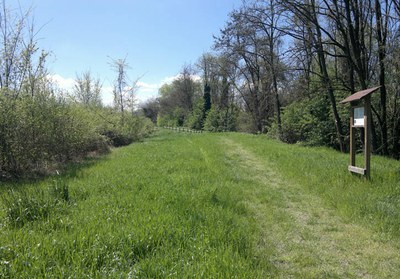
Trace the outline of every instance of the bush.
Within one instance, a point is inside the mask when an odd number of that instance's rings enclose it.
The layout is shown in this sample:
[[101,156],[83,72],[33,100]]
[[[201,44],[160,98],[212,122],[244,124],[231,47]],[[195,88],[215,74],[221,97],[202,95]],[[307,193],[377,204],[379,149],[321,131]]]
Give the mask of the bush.
[[186,115],[184,109],[178,107],[174,109],[172,113],[168,114],[164,114],[160,113],[157,118],[157,125],[160,127],[164,126],[173,127],[180,127],[184,124]]
[[123,116],[109,108],[89,107],[70,103],[45,92],[37,92],[34,97],[26,96],[19,98],[10,98],[0,93],[0,179],[6,179],[17,177],[48,174],[53,172],[67,163],[79,160],[92,153],[103,154],[109,151],[109,145],[118,146],[125,145],[149,135],[153,129],[151,121],[141,117],[127,114]]
[[204,130],[212,132],[231,131],[236,131],[237,127],[237,119],[238,111],[236,107],[233,106],[228,108],[223,109],[219,109],[212,107],[208,112],[204,124]]
[[317,96],[312,99],[295,102],[285,107],[281,115],[281,135],[278,134],[278,129],[276,121],[269,129],[268,132],[269,137],[277,138],[287,143],[304,143],[308,145],[317,146],[327,145],[328,146],[334,146],[336,140],[335,133],[335,127],[331,117],[329,101],[323,96]]
[[107,152],[107,140],[96,132],[94,127],[80,110],[68,104],[64,100],[40,93],[34,97],[25,97],[21,99],[8,99],[3,97],[1,101],[1,112],[0,135],[2,146],[0,161],[2,176],[20,176],[25,174],[46,173],[62,164],[84,158],[90,151]]
[[204,124],[203,124],[205,116],[204,109],[204,99],[202,98],[200,98],[195,105],[194,109],[193,110],[189,116],[186,122],[186,126],[191,129],[200,130],[202,130]]
[[154,125],[151,120],[145,117],[138,116],[126,113],[122,116],[121,114],[111,110],[108,108],[103,108],[101,112],[99,112],[102,116],[103,121],[99,122],[97,127],[98,133],[106,137],[110,145],[116,147],[124,146],[136,141],[140,140],[148,136],[152,133],[154,129]]

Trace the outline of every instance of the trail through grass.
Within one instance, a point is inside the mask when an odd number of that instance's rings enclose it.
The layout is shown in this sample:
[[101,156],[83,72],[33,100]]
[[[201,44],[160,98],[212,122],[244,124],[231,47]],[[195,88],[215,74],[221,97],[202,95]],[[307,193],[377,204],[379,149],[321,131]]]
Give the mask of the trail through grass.
[[[250,179],[261,186],[258,190],[253,188],[248,189],[250,199],[247,204],[252,210],[260,229],[260,237],[257,247],[260,254],[268,255],[265,260],[272,261],[276,269],[274,276],[284,278],[292,277],[305,278],[346,278],[350,277],[363,278],[392,278],[400,276],[400,260],[399,247],[398,243],[380,241],[376,239],[376,234],[370,230],[359,225],[347,222],[337,215],[333,209],[326,207],[319,197],[311,194],[302,187],[283,177],[269,159],[258,156],[248,150],[242,145],[228,138],[223,138],[222,141],[225,146],[230,147],[225,149],[240,167],[242,172],[248,174]],[[274,247],[272,254],[270,246]]]
[[260,137],[238,134],[185,134],[163,131],[156,136],[141,143],[118,149],[97,162],[70,173],[63,177],[54,177],[35,183],[3,184],[0,188],[0,278],[82,277],[99,278],[331,278],[400,278],[399,216],[400,198],[398,162],[373,157],[373,168],[380,170],[369,183],[346,173],[347,157],[330,150],[285,145]]

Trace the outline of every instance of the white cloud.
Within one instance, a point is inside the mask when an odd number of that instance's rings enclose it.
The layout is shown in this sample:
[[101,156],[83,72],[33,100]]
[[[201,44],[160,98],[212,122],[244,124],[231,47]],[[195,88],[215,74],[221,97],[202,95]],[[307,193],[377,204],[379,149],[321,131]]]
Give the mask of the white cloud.
[[75,83],[75,80],[72,78],[65,78],[58,74],[53,74],[55,75],[49,75],[50,80],[62,89],[68,91],[72,91],[74,87]]
[[108,106],[114,105],[113,104],[113,87],[111,86],[103,86],[101,96],[103,104],[103,105]]
[[[182,74],[177,74],[177,75],[169,77],[164,78],[161,82],[161,85],[167,84],[171,84],[174,81],[182,77]],[[192,77],[194,81],[199,81],[201,80],[201,76],[197,75],[193,75],[190,77]]]
[[160,84],[151,84],[139,81],[138,81],[136,85],[138,86],[138,88],[141,92],[145,92],[149,93],[156,91],[158,92],[159,87],[160,89]]
[[182,76],[179,74],[174,76],[164,78],[161,82],[161,85],[167,84],[171,84],[174,80],[176,80]]

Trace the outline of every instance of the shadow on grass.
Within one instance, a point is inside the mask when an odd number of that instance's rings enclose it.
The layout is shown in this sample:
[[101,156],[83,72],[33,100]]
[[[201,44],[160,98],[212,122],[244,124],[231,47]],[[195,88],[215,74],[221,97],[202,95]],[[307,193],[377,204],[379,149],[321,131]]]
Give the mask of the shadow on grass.
[[[78,161],[68,163],[64,165],[56,166],[52,167],[51,170],[46,173],[35,173],[25,177],[21,176],[17,176],[12,178],[4,178],[0,177],[0,193],[7,190],[22,190],[33,185],[43,183],[49,182],[55,179],[59,179],[67,181],[71,179],[79,177],[83,170],[87,169],[103,162],[110,160],[109,154],[115,149],[123,148],[124,146],[111,148],[111,152],[106,153],[93,156],[88,156],[85,158]],[[142,144],[146,142],[163,142],[172,140],[170,135],[174,133],[174,132],[162,129],[159,129],[146,138],[136,141],[130,144]]]
[[59,179],[67,181],[73,178],[77,178],[83,170],[94,166],[101,163],[109,160],[109,153],[101,155],[97,155],[94,157],[88,157],[76,162],[72,162],[60,167],[51,174],[37,174],[27,177],[18,177],[6,180],[0,180],[0,194],[4,191],[11,190],[22,190],[35,184],[38,184],[44,182],[51,181],[55,179]]

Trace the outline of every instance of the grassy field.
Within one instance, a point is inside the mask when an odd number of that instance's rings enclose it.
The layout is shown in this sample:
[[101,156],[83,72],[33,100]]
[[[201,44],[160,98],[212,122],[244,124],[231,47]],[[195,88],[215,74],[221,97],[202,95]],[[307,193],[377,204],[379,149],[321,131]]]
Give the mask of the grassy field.
[[144,142],[113,150],[111,154],[97,161],[89,161],[70,170],[67,174],[32,183],[2,184],[0,188],[0,278],[84,278],[290,278],[400,278],[400,162],[372,156],[372,181],[366,181],[347,172],[348,156],[328,149],[285,145],[259,136],[239,134],[188,134],[162,131]]

